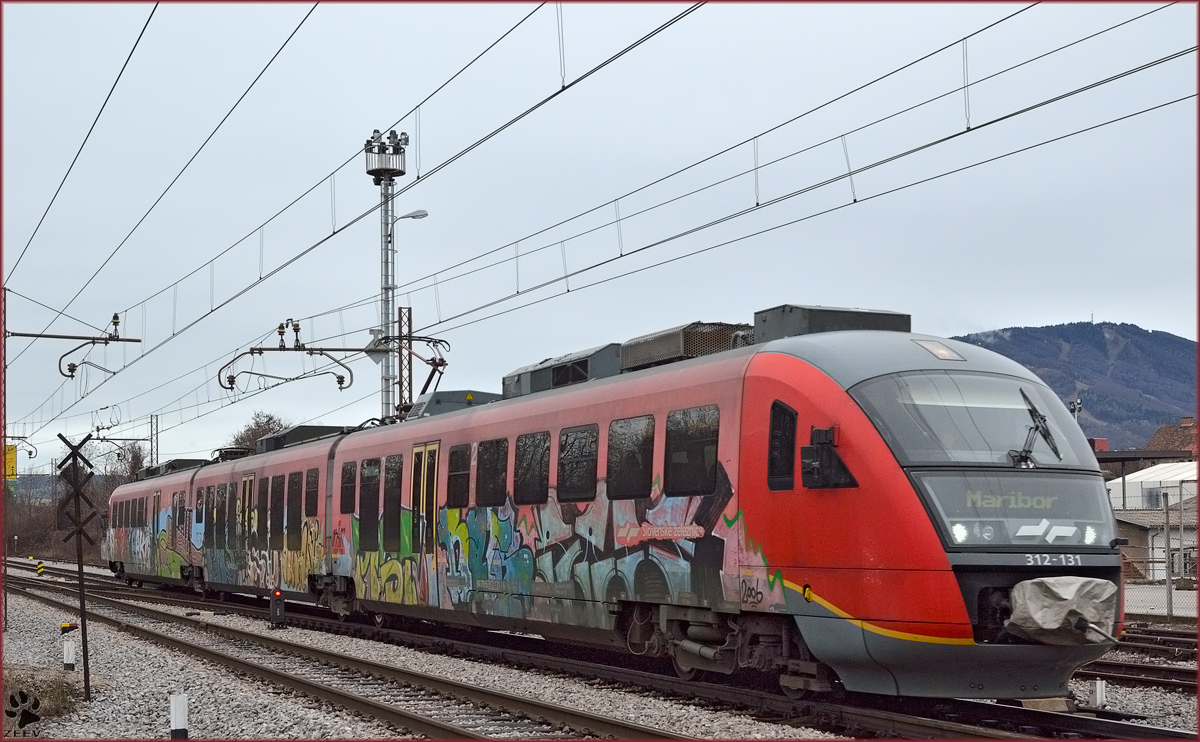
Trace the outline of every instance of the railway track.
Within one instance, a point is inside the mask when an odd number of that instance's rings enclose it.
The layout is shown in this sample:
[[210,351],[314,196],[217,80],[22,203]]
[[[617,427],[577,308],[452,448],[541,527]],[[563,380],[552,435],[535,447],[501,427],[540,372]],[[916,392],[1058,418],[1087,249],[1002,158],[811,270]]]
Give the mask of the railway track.
[[[579,659],[577,647],[557,656],[547,653],[554,645],[535,639],[505,635],[500,646],[330,618],[326,612],[300,604],[288,603],[287,624],[332,633],[379,640],[426,650],[466,655],[476,659],[585,676],[755,711],[776,723],[819,727],[848,734],[913,738],[1020,738],[1082,735],[1086,737],[1130,739],[1196,738],[1194,732],[1133,724],[1114,719],[1100,719],[995,704],[955,700],[893,699],[873,696],[855,697],[844,703],[791,700],[763,688],[747,689],[712,683],[681,683],[673,676]],[[217,605],[184,595],[132,589],[110,583],[104,589],[88,588],[89,595],[107,595],[120,600],[143,600],[168,603],[208,611],[215,609],[257,620],[267,620],[265,601],[236,595],[228,602]],[[483,634],[490,639],[497,638],[495,634]]]
[[[347,655],[343,655],[93,595],[88,612],[89,619],[113,625],[133,635],[193,654],[221,665],[350,709],[432,738],[461,739],[521,738],[526,739],[574,738],[597,736],[631,739],[688,739],[684,735],[429,675],[388,666]],[[74,607],[39,593],[64,591],[60,586],[19,578],[23,586],[10,585],[10,591],[70,611]]]
[[1120,661],[1098,660],[1081,667],[1076,673],[1077,677],[1096,678],[1134,684],[1149,685],[1187,690],[1195,693],[1197,688],[1197,669],[1193,668]]
[[1126,626],[1120,638],[1118,648],[1180,660],[1197,660],[1197,635],[1195,630],[1173,629],[1159,629],[1136,625]]

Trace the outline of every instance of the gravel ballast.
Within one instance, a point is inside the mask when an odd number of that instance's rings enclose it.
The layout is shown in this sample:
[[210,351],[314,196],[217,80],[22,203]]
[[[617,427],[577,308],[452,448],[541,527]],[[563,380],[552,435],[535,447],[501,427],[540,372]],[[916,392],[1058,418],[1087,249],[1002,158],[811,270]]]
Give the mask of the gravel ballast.
[[[251,678],[242,678],[210,663],[141,641],[92,621],[89,625],[89,644],[92,652],[93,704],[81,704],[77,715],[39,723],[39,735],[66,737],[167,737],[168,728],[168,694],[188,693],[191,737],[252,738],[366,738],[403,736],[403,731]],[[737,712],[715,710],[638,689],[623,690],[610,683],[536,672],[440,655],[379,642],[297,628],[272,632],[264,622],[233,615],[212,615],[204,621],[361,657],[378,662],[477,684],[703,738],[837,738],[817,730],[767,723]],[[62,648],[57,624],[74,618],[72,614],[15,596],[10,606],[12,623],[4,637],[5,666],[61,667]],[[1107,708],[1147,715],[1146,725],[1196,730],[1196,694],[1143,686],[1122,686],[1110,682],[1106,684]],[[1081,704],[1087,699],[1088,681],[1072,681],[1071,687]],[[145,604],[160,610],[183,613],[183,607]]]
[[[78,701],[76,713],[38,723],[39,737],[162,738],[169,737],[169,694],[183,692],[189,696],[189,736],[195,738],[378,738],[406,736],[399,730],[251,678],[242,678],[212,664],[126,635],[97,622],[89,622],[93,700],[89,705]],[[282,632],[270,630],[263,622],[224,614],[205,618],[211,622],[408,668],[630,720],[692,736],[724,739],[839,738],[821,731],[762,722],[741,713],[713,710],[677,700],[653,697],[640,690],[615,690],[605,683],[549,675],[438,655],[376,642],[294,628]],[[10,624],[3,639],[5,666],[61,667],[62,645],[58,624],[74,619],[71,613],[14,595],[10,607]],[[161,610],[183,613],[182,607],[152,605]]]

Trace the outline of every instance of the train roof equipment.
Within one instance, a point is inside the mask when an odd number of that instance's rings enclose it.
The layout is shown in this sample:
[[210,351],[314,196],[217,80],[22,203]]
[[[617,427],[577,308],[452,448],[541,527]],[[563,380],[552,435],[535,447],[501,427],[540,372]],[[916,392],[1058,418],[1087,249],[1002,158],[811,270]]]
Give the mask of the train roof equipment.
[[502,382],[503,400],[589,381],[692,359],[729,350],[791,337],[846,330],[870,330],[908,333],[911,328],[911,315],[883,310],[797,305],[781,305],[756,312],[753,325],[697,321],[639,336],[622,343],[612,343],[551,358],[519,368],[504,376]]
[[475,390],[450,390],[430,392],[420,395],[414,403],[405,420],[412,420],[433,415],[443,414],[493,402],[502,399],[502,395],[494,393]]
[[198,467],[210,462],[205,459],[172,459],[156,465],[143,468],[135,474],[135,480],[139,481],[166,475],[174,472]]
[[593,379],[618,375],[621,371],[621,345],[616,342],[547,359],[538,363],[518,368],[502,379],[502,397],[506,399],[565,386]]
[[325,437],[344,434],[350,432],[354,428],[338,426],[301,425],[296,425],[262,437],[256,441],[255,453],[259,454],[279,450],[285,447]]

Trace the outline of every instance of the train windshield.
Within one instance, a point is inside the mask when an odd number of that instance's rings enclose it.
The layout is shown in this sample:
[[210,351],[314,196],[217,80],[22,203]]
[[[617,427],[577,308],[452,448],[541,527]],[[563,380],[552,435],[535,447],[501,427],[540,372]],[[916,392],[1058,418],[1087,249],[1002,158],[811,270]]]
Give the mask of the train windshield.
[[1115,535],[1114,524],[1103,479],[1099,475],[1026,471],[955,471],[912,472],[914,480],[938,511],[947,543],[961,547],[1022,546],[1030,550],[1077,546],[1108,547]]
[[930,370],[877,377],[854,386],[849,392],[868,414],[903,465],[973,465],[1026,467],[1055,467],[1097,469],[1095,458],[1081,430],[1052,391],[1043,385],[1027,379],[991,374]]

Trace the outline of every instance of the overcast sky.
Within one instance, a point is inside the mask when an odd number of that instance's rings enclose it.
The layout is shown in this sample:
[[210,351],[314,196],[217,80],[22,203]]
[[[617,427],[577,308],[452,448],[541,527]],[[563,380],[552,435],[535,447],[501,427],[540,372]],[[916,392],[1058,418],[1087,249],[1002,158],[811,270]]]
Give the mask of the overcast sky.
[[[62,361],[88,364],[70,381],[55,370],[71,341],[8,339],[7,434],[32,436],[40,455],[20,465],[47,465],[62,452],[54,434],[146,437],[149,414],[159,414],[161,459],[206,456],[260,408],[295,422],[353,425],[379,414],[379,367],[361,355],[348,357],[354,384],[342,392],[328,375],[254,392],[273,381],[241,375],[236,393],[217,387],[219,369],[291,317],[311,345],[362,348],[380,318],[379,191],[364,172],[361,146],[373,130],[395,126],[412,138],[395,214],[425,209],[429,218],[397,222],[399,304],[413,306],[416,327],[452,343],[443,389],[498,391],[503,374],[542,359],[694,321],[752,322],[754,311],[788,303],[887,309],[911,314],[914,331],[946,336],[1007,327],[1088,321],[1123,322],[1196,339],[1196,98],[1068,136],[1196,93],[1196,5],[1107,4],[984,5],[716,4],[701,7],[580,81],[573,82],[689,8],[683,4],[563,4],[549,4],[341,4],[312,5],[165,4],[157,8],[83,150],[33,241],[29,241],[151,12],[151,4],[3,4],[3,266],[10,332],[40,332],[125,241],[68,310],[46,332],[95,336],[118,311],[123,335],[143,342],[79,350]],[[289,378],[314,367],[301,353],[257,358],[252,370]],[[1181,52],[1176,58],[995,123],[985,124]],[[443,168],[438,167],[560,89],[557,96]],[[513,27],[506,38],[411,114],[414,107]],[[1058,138],[1066,138],[891,193],[885,192]],[[216,128],[217,132],[154,209],[149,209]],[[219,129],[219,123],[278,51],[278,56]],[[946,50],[873,84],[866,84],[946,46]],[[940,141],[845,179],[846,173]],[[643,190],[638,189],[718,153],[725,153]]]

